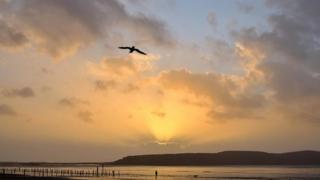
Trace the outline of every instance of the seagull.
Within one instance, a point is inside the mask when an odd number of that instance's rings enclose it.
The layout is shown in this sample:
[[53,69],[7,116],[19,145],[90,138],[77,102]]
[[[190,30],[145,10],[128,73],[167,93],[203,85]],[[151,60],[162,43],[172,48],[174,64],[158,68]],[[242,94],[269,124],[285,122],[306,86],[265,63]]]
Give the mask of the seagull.
[[136,46],[129,47],[125,46],[127,47],[117,47],[120,49],[129,49],[130,50],[129,53],[131,53],[135,51],[141,54],[146,55],[148,55],[146,53],[136,48],[134,47]]

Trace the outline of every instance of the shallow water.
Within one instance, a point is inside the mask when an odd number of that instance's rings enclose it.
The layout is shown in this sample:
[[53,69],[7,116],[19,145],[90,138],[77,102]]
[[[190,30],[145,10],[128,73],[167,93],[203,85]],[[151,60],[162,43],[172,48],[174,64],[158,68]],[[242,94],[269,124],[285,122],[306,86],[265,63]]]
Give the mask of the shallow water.
[[[104,173],[112,174],[112,170],[115,172],[115,176],[92,177],[74,178],[77,179],[85,179],[94,180],[113,179],[126,180],[124,179],[133,180],[149,180],[153,179],[162,180],[172,180],[195,179],[218,179],[222,180],[229,179],[280,179],[278,180],[287,179],[320,179],[320,166],[208,166],[204,167],[166,166],[105,166],[104,169]],[[96,171],[96,167],[48,167],[51,169],[63,169],[76,171],[82,170],[88,172],[92,172]],[[156,169],[158,171],[158,175],[159,176],[155,177],[155,173]],[[102,168],[99,168],[99,172],[102,173]],[[40,169],[42,167],[36,167]]]
[[[168,180],[195,179],[320,179],[320,166],[317,167],[313,166],[306,167],[298,166],[291,166],[286,167],[282,166],[226,166],[204,167],[183,167],[161,166],[125,166],[121,167],[107,167],[107,170],[115,170],[116,176],[112,179],[155,179],[159,180],[163,179]],[[111,179],[113,178],[107,177],[97,177],[89,179]],[[158,177],[154,178],[155,170],[159,171],[158,172]],[[118,176],[118,171],[120,172],[120,176]]]

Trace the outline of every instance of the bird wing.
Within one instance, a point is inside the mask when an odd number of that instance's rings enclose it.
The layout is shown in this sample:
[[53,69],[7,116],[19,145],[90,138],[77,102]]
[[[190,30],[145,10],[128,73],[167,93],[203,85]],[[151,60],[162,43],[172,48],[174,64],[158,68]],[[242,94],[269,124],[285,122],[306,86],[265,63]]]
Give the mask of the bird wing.
[[134,49],[139,53],[144,55],[148,55],[146,53],[138,49]]
[[124,47],[121,46],[117,48],[122,49],[130,49],[130,47],[128,47],[124,46]]

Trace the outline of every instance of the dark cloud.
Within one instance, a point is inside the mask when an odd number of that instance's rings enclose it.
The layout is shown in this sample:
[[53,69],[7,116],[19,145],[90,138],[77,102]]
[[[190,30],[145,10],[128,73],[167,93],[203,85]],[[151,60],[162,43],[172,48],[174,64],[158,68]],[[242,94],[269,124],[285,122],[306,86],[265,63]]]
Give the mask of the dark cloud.
[[[156,18],[139,13],[137,14],[129,14],[126,10],[124,5],[120,1],[112,0],[105,1],[103,0],[94,0],[90,1],[84,0],[50,0],[46,1],[38,0],[21,1],[17,0],[11,0],[6,7],[6,10],[2,12],[9,22],[13,22],[15,28],[23,31],[31,42],[34,43],[39,50],[48,54],[55,58],[60,59],[68,56],[74,53],[80,49],[89,45],[94,42],[101,40],[107,40],[107,43],[113,44],[109,38],[116,29],[119,32],[129,32],[135,38],[131,41],[143,43],[170,46],[175,43],[171,36],[164,23]],[[15,39],[20,39],[21,42],[26,41],[23,35],[14,34]]]
[[13,48],[15,48],[24,45],[26,42],[27,44],[27,39],[25,35],[22,33],[13,28],[14,27],[9,26],[9,24],[2,19],[0,19],[0,47]]
[[92,116],[93,118],[93,113],[89,111],[81,111],[77,113],[77,117],[81,120],[85,122],[89,123],[93,122]]
[[267,79],[267,86],[272,88],[274,91],[276,99],[282,102],[289,103],[298,103],[304,100],[311,100],[315,98],[320,98],[320,78],[314,76],[307,71],[304,70],[297,66],[290,64],[284,64],[274,62],[276,63],[266,63],[261,65],[260,67],[266,75]]
[[272,28],[271,32],[262,33],[259,38],[265,45],[264,49],[268,51],[271,55],[273,51],[282,55],[285,61],[290,61],[290,63],[297,63],[297,65],[306,67],[313,71],[319,71],[320,65],[319,57],[320,53],[320,44],[319,39],[320,25],[318,22],[318,18],[320,14],[318,10],[320,6],[320,2],[316,0],[305,1],[301,0],[284,0],[282,1],[270,0],[266,3],[280,12],[270,16],[269,21]]
[[320,51],[320,26],[318,18],[320,14],[319,10],[320,6],[320,1],[314,0],[307,1],[299,0],[284,0],[280,1],[272,0],[266,1],[268,6],[277,10],[277,13],[270,16],[269,19],[271,30],[267,32],[263,32],[259,33],[255,28],[248,28],[234,33],[236,40],[249,49],[259,49],[265,56],[261,62],[256,66],[257,70],[262,72],[265,77],[265,84],[270,92],[272,102],[278,115],[287,119],[318,121],[320,118],[320,114],[314,109],[320,105],[320,79],[318,75],[320,72],[320,63],[319,59]]
[[127,20],[126,25],[124,28],[127,28],[132,29],[134,35],[138,37],[140,37],[136,39],[137,44],[142,43],[150,43],[161,46],[168,46],[173,47],[175,44],[174,38],[171,35],[167,29],[166,25],[163,21],[158,20],[154,17],[146,16],[145,14],[139,13],[137,15],[133,16],[129,19]]
[[58,103],[63,106],[69,107],[73,107],[72,108],[77,106],[80,105],[89,105],[90,103],[88,101],[82,100],[78,98],[72,97],[68,97],[70,98],[64,98],[60,99]]
[[13,108],[8,105],[4,104],[0,104],[0,116],[2,115],[11,116],[15,116],[17,114],[13,109]]
[[2,90],[2,94],[7,97],[20,97],[25,98],[34,97],[35,95],[35,93],[32,88],[28,87],[25,87],[21,89],[6,89]]

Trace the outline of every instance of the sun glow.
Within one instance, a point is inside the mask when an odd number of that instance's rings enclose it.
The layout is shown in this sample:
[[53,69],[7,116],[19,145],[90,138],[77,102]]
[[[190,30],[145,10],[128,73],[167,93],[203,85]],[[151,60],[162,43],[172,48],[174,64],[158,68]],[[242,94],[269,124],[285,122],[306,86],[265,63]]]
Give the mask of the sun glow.
[[156,118],[151,120],[150,121],[150,127],[152,134],[156,140],[156,143],[161,144],[167,144],[174,136],[177,129],[175,122],[169,119],[162,119]]
[[155,143],[162,145],[166,145],[171,143],[181,136],[181,135],[185,133],[184,130],[187,125],[189,124],[185,122],[189,120],[188,119],[184,112],[187,110],[178,102],[172,99],[171,99],[166,103],[162,104],[161,107],[155,108],[152,110],[148,110],[145,115],[150,132],[154,139]]

